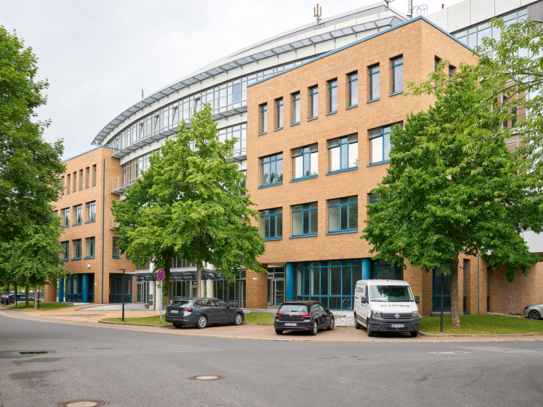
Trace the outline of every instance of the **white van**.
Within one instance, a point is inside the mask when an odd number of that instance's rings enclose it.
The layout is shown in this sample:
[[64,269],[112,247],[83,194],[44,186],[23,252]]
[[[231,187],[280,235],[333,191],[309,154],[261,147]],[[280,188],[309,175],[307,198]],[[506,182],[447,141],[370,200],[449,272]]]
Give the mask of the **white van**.
[[417,305],[420,301],[419,297],[414,297],[410,286],[406,281],[392,280],[361,280],[356,283],[354,296],[355,296],[354,310],[355,326],[359,330],[363,324],[367,329],[367,335],[371,337],[376,332],[389,332],[393,331],[404,332],[410,332],[412,337],[417,337],[419,329],[419,314]]

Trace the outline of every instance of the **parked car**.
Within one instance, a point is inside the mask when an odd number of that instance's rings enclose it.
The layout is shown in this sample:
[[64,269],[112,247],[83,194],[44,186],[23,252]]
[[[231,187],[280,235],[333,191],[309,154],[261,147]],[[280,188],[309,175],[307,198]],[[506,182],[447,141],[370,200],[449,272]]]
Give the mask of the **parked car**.
[[[26,300],[26,295],[22,294],[17,294],[17,303],[25,302]],[[14,304],[15,302],[15,297],[13,294],[9,296],[7,300],[7,304]],[[34,298],[29,296],[29,301],[32,302],[34,301]]]
[[523,316],[524,318],[528,318],[534,320],[540,320],[542,315],[543,315],[543,304],[539,304],[535,305],[531,305],[526,307],[523,311]]
[[7,304],[7,300],[9,296],[13,294],[13,292],[8,293],[4,294],[3,294],[0,299],[0,302],[3,304]]
[[321,303],[316,301],[290,301],[282,304],[275,316],[274,324],[276,333],[280,335],[287,330],[295,330],[308,332],[312,335],[316,335],[319,329],[326,328],[332,331],[335,327],[335,322],[333,313]]
[[355,290],[354,310],[355,328],[359,329],[365,325],[369,337],[373,336],[375,332],[409,332],[413,338],[418,335],[419,327],[419,314],[417,305],[420,301],[418,297],[414,297],[409,284],[405,281],[391,280],[361,280],[356,283]]
[[180,328],[186,324],[195,324],[197,328],[202,329],[211,324],[222,323],[230,323],[234,325],[241,325],[245,318],[244,312],[239,308],[234,307],[219,299],[215,298],[197,298],[193,299],[183,298],[175,298],[167,308],[165,319],[167,323],[171,321],[176,328]]

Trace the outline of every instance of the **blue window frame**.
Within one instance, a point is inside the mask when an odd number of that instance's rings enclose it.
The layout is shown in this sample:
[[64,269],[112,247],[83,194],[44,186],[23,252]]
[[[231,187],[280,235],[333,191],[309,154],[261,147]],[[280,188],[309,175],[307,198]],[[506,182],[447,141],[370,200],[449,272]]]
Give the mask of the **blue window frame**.
[[[390,135],[395,124],[377,128],[369,130],[370,152],[370,164],[384,163],[389,161],[389,154],[392,146],[390,139]],[[396,124],[403,126],[402,122]]]
[[74,207],[74,226],[82,224],[82,205],[78,205]]
[[354,288],[357,281],[362,280],[362,259],[355,259],[351,260],[346,260],[324,261],[297,263],[294,265],[295,273],[295,300],[311,300],[318,301],[331,309],[338,310],[352,310],[353,306],[353,300]]
[[124,303],[132,303],[132,277],[128,275],[124,275],[124,289],[122,285],[123,277],[121,274],[110,274],[109,281],[110,290],[109,297],[109,303],[121,303],[123,300],[123,294],[124,296]]
[[94,222],[96,219],[96,202],[90,202],[88,203],[87,204],[87,223],[92,222]]
[[303,180],[301,179],[316,177],[318,174],[318,144],[314,144],[309,146],[295,149],[292,150],[292,168],[293,180]]
[[282,184],[283,178],[283,153],[273,155],[261,158],[261,187],[277,185]]
[[283,98],[280,98],[275,101],[276,108],[275,121],[275,130],[278,130],[283,128]]
[[73,256],[72,260],[80,260],[81,258],[81,253],[82,250],[81,245],[81,239],[76,239],[78,240],[73,240]]
[[335,79],[333,80],[328,82],[328,114],[331,114],[337,112],[337,80]]
[[391,60],[391,94],[395,94],[403,92],[403,56],[401,56]]
[[349,136],[333,139],[328,141],[329,172],[330,173],[355,169],[358,168],[358,134],[354,134]]
[[265,134],[267,131],[267,103],[260,105],[260,134]]
[[266,240],[278,240],[282,239],[282,208],[275,208],[261,211],[260,220],[261,236]]
[[69,259],[69,241],[66,241],[61,243],[62,247],[63,245],[62,260],[64,261],[68,261]]
[[348,75],[348,107],[353,107],[358,105],[358,74],[359,73],[355,72]]
[[314,86],[314,87],[309,88],[310,110],[310,120],[318,118],[318,86]]
[[112,253],[112,257],[116,259],[120,259],[120,251],[117,242],[118,239],[116,238],[113,239]]
[[402,269],[401,267],[393,266],[389,263],[384,260],[380,259],[378,260],[372,260],[371,267],[371,279],[383,279],[398,280],[402,280],[403,276]]
[[95,238],[93,237],[89,238],[86,238],[86,257],[84,258],[94,258],[95,256]]
[[300,92],[297,92],[292,95],[292,125],[300,123]]
[[328,224],[329,234],[344,233],[356,232],[358,229],[358,200],[356,195],[348,198],[335,199],[328,201]]
[[62,209],[62,213],[61,226],[64,227],[69,227],[70,225],[70,209],[68,208],[64,208],[66,209]]
[[[443,311],[448,313],[451,309],[451,287],[450,274],[443,274],[443,269],[440,267],[438,267],[433,270],[433,311],[440,312],[441,310],[441,285],[443,282]],[[445,268],[450,269],[449,264]]]
[[369,71],[369,101],[379,100],[380,88],[380,71],[379,64],[368,67]]
[[317,201],[312,203],[292,206],[292,237],[311,236],[317,236],[318,232],[318,205]]

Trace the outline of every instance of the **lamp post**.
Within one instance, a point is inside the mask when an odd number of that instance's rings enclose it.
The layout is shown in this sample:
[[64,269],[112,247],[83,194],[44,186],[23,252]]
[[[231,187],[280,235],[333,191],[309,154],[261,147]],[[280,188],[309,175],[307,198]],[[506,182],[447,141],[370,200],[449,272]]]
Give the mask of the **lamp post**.
[[124,322],[124,313],[125,309],[124,300],[124,285],[125,269],[119,268],[116,270],[122,270],[122,287],[121,291],[122,301],[122,322]]
[[18,291],[17,280],[15,279],[13,280],[14,284],[14,295],[15,303],[15,307],[17,307],[17,289]]

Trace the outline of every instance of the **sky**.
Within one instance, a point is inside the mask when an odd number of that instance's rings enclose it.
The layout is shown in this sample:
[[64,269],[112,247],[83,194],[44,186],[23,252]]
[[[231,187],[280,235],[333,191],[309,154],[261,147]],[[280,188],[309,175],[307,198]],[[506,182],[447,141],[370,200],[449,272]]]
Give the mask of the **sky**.
[[[49,84],[47,105],[38,109],[39,120],[50,119],[53,123],[45,130],[44,137],[49,143],[63,138],[65,147],[64,160],[92,149],[91,142],[101,129],[119,114],[140,100],[142,90],[148,95],[168,84],[210,63],[240,49],[283,32],[315,21],[313,14],[314,0],[201,0],[197,2],[183,0],[0,0],[0,24],[10,31],[16,31],[38,58],[38,79],[47,79]],[[373,3],[377,0],[320,0],[324,19]],[[463,0],[414,0],[414,5],[428,4],[430,14]],[[390,5],[403,13],[407,12],[408,0],[394,0]]]

